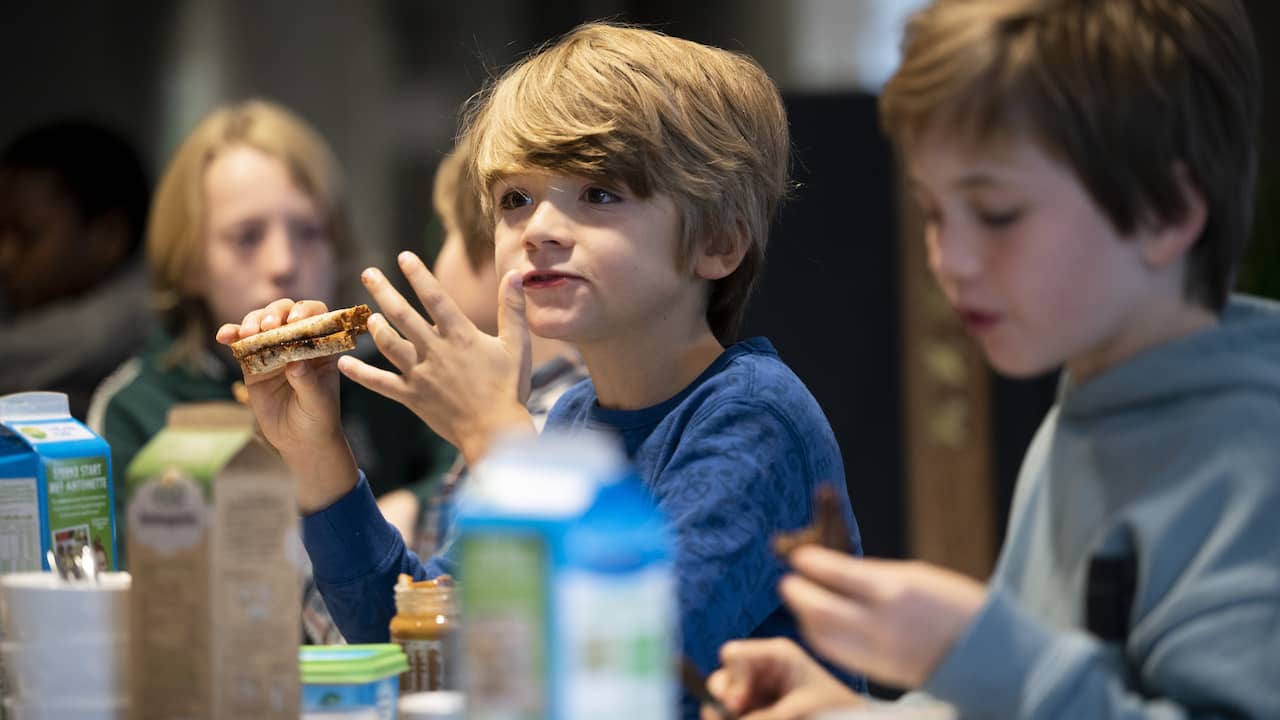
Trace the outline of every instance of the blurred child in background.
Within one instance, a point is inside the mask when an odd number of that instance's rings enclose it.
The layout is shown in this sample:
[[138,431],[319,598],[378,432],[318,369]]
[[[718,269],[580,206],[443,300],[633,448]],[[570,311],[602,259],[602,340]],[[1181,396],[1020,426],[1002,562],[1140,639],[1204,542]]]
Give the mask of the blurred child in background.
[[137,352],[151,325],[142,247],[151,188],[139,154],[128,140],[111,130],[87,121],[67,120],[42,125],[25,132],[0,152],[0,394],[34,390],[66,392],[72,415],[84,421],[93,389],[126,358]]
[[[221,107],[204,118],[179,146],[160,180],[151,213],[146,246],[156,303],[163,309],[162,325],[140,352],[104,383],[94,400],[97,428],[112,446],[114,466],[122,476],[137,451],[163,427],[167,411],[176,403],[233,399],[233,384],[240,379],[240,369],[227,349],[212,342],[212,329],[276,297],[318,297],[337,302],[339,271],[351,261],[355,248],[346,212],[341,173],[330,148],[315,130],[290,111],[269,102],[255,100]],[[445,471],[456,453],[402,406],[351,383],[343,386],[342,426],[357,458],[377,469],[375,493],[380,496]],[[417,516],[415,512],[388,519],[409,534]],[[117,495],[118,519],[123,521],[121,493]]]

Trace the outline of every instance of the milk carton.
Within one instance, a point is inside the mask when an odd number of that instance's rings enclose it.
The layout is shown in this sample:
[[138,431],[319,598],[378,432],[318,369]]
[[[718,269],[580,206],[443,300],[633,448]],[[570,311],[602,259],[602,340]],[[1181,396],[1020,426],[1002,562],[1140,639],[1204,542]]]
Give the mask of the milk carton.
[[116,559],[111,458],[108,444],[69,414],[66,394],[50,392],[26,392],[0,397],[0,573],[50,569],[46,559],[48,550],[63,558],[79,557],[84,546],[92,547],[101,568],[114,569]]
[[509,442],[498,447],[474,470],[459,506],[459,547],[464,680],[468,698],[467,717],[473,720],[569,720],[628,717],[662,720],[677,716],[678,698],[673,673],[678,622],[671,541],[664,520],[638,479],[629,472],[616,446],[598,434],[545,435],[541,438]]
[[251,412],[236,403],[216,402],[174,406],[164,429],[141,450],[126,471],[127,503],[125,530],[132,584],[131,600],[132,718],[298,718],[300,690],[297,649],[301,641],[300,577],[295,560],[297,515],[293,480],[276,452],[256,438]]

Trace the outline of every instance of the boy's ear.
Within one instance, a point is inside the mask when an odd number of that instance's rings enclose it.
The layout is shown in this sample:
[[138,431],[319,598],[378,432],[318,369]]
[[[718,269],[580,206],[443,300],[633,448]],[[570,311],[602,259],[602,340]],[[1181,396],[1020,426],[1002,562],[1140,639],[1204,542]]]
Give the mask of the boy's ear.
[[707,280],[717,280],[726,277],[735,271],[741,263],[748,249],[749,237],[745,224],[741,221],[736,221],[721,238],[707,243],[697,255],[694,264],[694,273],[699,278]]
[[1142,257],[1149,266],[1156,269],[1166,268],[1185,256],[1202,234],[1208,219],[1208,208],[1203,194],[1193,181],[1186,166],[1180,162],[1175,164],[1173,171],[1185,204],[1184,216],[1176,221],[1165,222],[1154,228],[1142,242]]

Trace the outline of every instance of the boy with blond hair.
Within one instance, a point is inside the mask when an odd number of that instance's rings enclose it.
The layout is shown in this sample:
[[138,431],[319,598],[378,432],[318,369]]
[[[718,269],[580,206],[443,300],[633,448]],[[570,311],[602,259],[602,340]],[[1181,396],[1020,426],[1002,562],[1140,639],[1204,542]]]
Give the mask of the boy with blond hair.
[[[300,478],[305,541],[327,600],[349,640],[385,639],[396,573],[432,574],[439,564],[421,565],[377,514],[334,420],[337,373],[404,403],[475,463],[501,431],[533,428],[523,401],[529,378],[529,333],[568,342],[580,352],[592,377],[565,393],[550,414],[548,426],[613,430],[675,530],[683,651],[705,669],[725,639],[794,634],[794,623],[775,592],[783,570],[767,545],[771,533],[810,521],[809,499],[818,483],[835,483],[849,528],[856,528],[844,489],[843,469],[833,433],[814,399],[763,338],[733,343],[752,286],[761,270],[770,220],[788,188],[789,135],[780,93],[758,65],[744,56],[636,28],[589,23],[515,65],[481,95],[468,118],[462,140],[474,158],[472,172],[494,224],[495,258],[501,280],[498,337],[485,335],[464,317],[415,255],[403,252],[398,261],[435,324],[418,315],[376,269],[362,276],[383,313],[369,318],[374,341],[401,374],[378,371],[351,357],[298,363],[270,377],[249,377],[251,400],[264,432]],[[320,312],[321,303],[280,300],[219,331],[225,343]],[[686,715],[697,713],[686,697]]]
[[[1238,0],[938,0],[912,18],[904,42],[904,61],[880,99],[883,123],[899,148],[925,220],[929,267],[996,371],[1022,377],[1065,365],[1059,396],[1028,451],[1018,482],[1006,542],[989,586],[929,565],[846,558],[812,548],[796,552],[781,591],[816,650],[838,664],[890,684],[921,689],[953,705],[963,718],[1085,718],[1280,717],[1280,443],[1280,307],[1229,293],[1250,227],[1259,111],[1259,63],[1245,12]],[[727,644],[711,687],[747,720],[804,718],[820,708],[861,702],[787,642]]]

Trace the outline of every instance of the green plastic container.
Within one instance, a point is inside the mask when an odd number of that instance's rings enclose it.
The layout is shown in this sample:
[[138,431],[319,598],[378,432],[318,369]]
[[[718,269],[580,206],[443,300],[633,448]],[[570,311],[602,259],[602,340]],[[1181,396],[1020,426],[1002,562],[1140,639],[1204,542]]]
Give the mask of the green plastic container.
[[408,669],[407,660],[400,645],[388,643],[338,646],[303,646],[299,653],[302,688],[302,709],[304,718],[376,717],[380,720],[395,720],[399,690],[399,675]]

